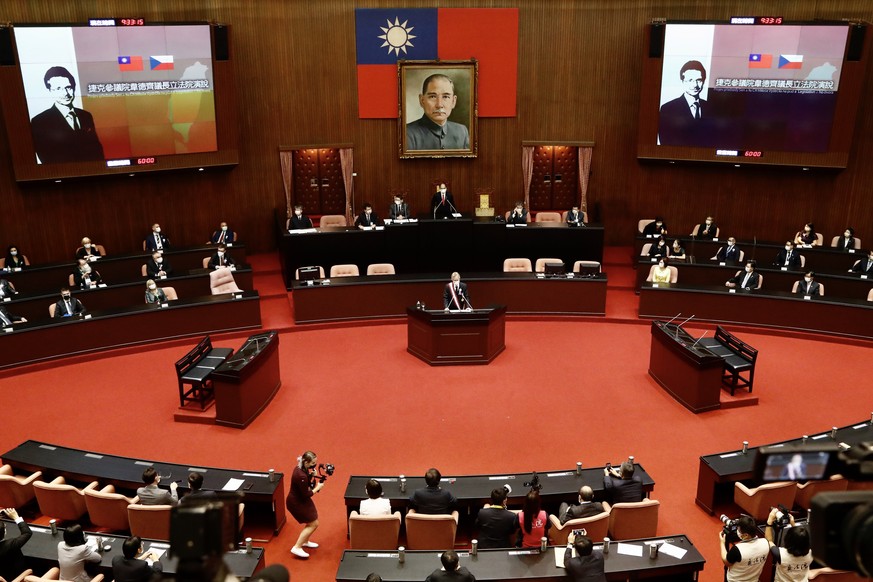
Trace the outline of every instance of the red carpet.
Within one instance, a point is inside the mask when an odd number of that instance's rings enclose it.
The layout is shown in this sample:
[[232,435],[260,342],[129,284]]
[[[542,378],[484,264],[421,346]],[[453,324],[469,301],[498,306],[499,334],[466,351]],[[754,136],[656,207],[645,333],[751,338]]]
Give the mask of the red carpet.
[[[338,468],[317,500],[322,525],[313,538],[322,545],[308,562],[293,561],[287,552],[300,530],[292,520],[267,547],[267,561],[287,564],[296,580],[333,580],[341,551],[347,546],[343,491],[349,474],[420,474],[433,464],[445,475],[572,468],[577,460],[590,467],[634,455],[657,481],[653,497],[662,501],[659,534],[687,533],[708,559],[702,580],[722,580],[717,544],[718,522],[694,505],[699,455],[738,448],[742,440],[765,443],[867,418],[873,408],[873,381],[854,372],[870,360],[870,347],[735,331],[760,351],[755,391],[761,399],[760,406],[694,415],[675,402],[648,377],[649,327],[645,325],[582,321],[521,321],[507,323],[507,350],[488,367],[431,368],[405,352],[405,325],[398,324],[326,329],[293,328],[281,336],[283,386],[268,409],[246,430],[174,423],[171,419],[177,403],[173,361],[191,346],[167,348],[39,370],[0,380],[0,400],[5,404],[0,450],[6,450],[29,438],[108,453],[211,466],[290,472],[297,454],[310,447]],[[265,319],[288,320],[288,303],[269,302]],[[633,298],[609,291],[618,311],[628,313]],[[239,338],[214,342],[218,346],[238,347]]]

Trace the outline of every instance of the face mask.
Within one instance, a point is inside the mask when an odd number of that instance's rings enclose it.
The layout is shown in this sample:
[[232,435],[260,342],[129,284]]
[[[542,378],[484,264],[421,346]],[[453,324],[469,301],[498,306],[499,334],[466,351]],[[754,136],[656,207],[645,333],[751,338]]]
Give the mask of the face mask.
[[786,251],[791,251],[793,247],[787,246],[785,248]]
[[712,224],[712,221],[709,220],[705,221],[705,223],[708,227],[709,226]]
[[159,233],[161,232],[161,228],[159,227],[155,228],[154,231],[155,233]]
[[155,290],[156,289],[156,285],[152,284],[147,287],[151,290]]
[[402,201],[395,199],[394,203],[397,205],[400,205]]
[[752,269],[749,267],[748,266],[745,270],[747,271],[745,272],[752,272]]
[[17,251],[12,251],[10,252],[11,256],[17,256]]
[[155,260],[157,264],[161,264],[163,260],[162,258],[159,258],[155,259]]
[[811,231],[808,229],[804,229],[804,233],[808,235]]
[[91,273],[91,268],[86,266],[83,270],[83,273],[86,274],[86,275]]
[[447,193],[446,192],[446,189],[440,189],[440,193],[443,194]]
[[847,232],[843,234],[845,238],[850,238],[851,236],[851,234]]
[[299,217],[303,216],[302,215],[302,211],[295,211],[295,215]]
[[71,296],[69,295],[71,294],[63,294],[62,296],[64,300],[69,300]]
[[227,231],[228,227],[226,226],[222,226],[221,229],[223,231]]
[[812,280],[811,278],[807,277],[804,278],[807,283],[811,282]]
[[223,257],[225,253],[219,251],[218,253],[217,251],[217,255],[220,257]]
[[86,244],[83,246],[87,249],[90,249],[92,246],[91,242]]
[[661,268],[664,268],[665,266],[665,264],[663,263],[659,263],[659,267]]

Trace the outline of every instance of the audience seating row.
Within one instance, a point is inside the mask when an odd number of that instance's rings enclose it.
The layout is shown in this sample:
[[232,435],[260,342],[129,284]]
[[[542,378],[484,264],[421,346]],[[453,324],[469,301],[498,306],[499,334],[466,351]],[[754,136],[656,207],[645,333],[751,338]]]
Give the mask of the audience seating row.
[[[544,212],[537,212],[533,220],[539,223],[562,223],[566,222],[569,211],[557,212]],[[319,221],[319,227],[323,228],[332,227],[344,227],[348,226],[347,218],[343,215],[322,215]],[[588,224],[588,216],[587,212],[583,211],[583,222]],[[508,221],[511,211],[506,211],[504,217]],[[286,219],[286,229],[290,229],[290,219]],[[527,222],[531,222],[531,213],[527,213]]]
[[839,475],[834,475],[828,480],[816,481],[812,480],[802,484],[792,481],[766,483],[757,487],[750,488],[740,482],[735,483],[734,496],[735,503],[746,513],[759,521],[766,519],[772,508],[781,505],[787,508],[797,507],[807,511],[811,506],[811,498],[817,494],[825,491],[832,492],[847,491],[849,484],[847,479]]
[[[638,220],[638,233],[642,234],[647,225],[655,221],[654,217]],[[702,224],[698,223],[693,228],[689,236],[696,237],[702,228]],[[831,238],[831,247],[838,247],[839,243],[842,238],[841,234]],[[824,246],[824,235],[820,233],[816,233],[816,241],[818,246]],[[854,247],[857,251],[862,248],[861,238],[854,237]],[[720,228],[716,226],[716,233],[715,238],[719,238],[720,234]],[[795,239],[802,234],[798,231],[795,235]],[[670,238],[674,238],[678,235],[666,235]],[[587,214],[584,221],[587,222]],[[742,255],[740,260],[742,261]]]
[[[529,258],[509,258],[504,261],[503,272],[544,272],[546,264],[553,263],[563,263],[562,259],[552,258],[543,258],[537,259],[534,268]],[[329,273],[330,277],[360,276],[360,270],[358,266],[353,264],[339,264],[331,266]],[[397,274],[392,263],[375,263],[367,266],[366,276],[391,275]],[[602,272],[601,262],[581,260],[574,263],[573,272],[578,273],[584,268],[596,268],[598,272]],[[324,267],[318,266],[320,278],[324,278]],[[299,280],[300,270],[298,268],[294,279]]]

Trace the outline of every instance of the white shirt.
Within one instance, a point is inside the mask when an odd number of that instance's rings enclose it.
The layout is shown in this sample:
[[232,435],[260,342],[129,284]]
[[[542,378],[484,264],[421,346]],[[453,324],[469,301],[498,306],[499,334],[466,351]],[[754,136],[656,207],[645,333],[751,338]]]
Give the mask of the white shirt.
[[755,538],[751,540],[739,542],[736,546],[740,552],[741,560],[731,565],[727,571],[727,582],[758,582],[761,573],[769,553],[769,544],[766,539],[760,538]]
[[776,567],[774,582],[806,582],[808,579],[809,567],[813,559],[811,551],[803,556],[795,556],[791,554],[784,548],[779,548],[780,562]]
[[361,501],[360,505],[359,514],[363,516],[386,515],[391,515],[391,511],[390,500],[381,496],[380,498],[374,499],[368,498]]

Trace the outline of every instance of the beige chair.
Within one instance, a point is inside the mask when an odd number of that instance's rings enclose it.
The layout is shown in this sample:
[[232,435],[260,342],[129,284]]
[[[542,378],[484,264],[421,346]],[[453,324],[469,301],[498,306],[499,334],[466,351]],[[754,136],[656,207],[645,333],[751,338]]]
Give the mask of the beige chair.
[[[58,567],[53,567],[42,576],[28,575],[24,578],[24,582],[34,582],[55,581],[59,581],[60,571]],[[101,573],[91,578],[91,582],[103,582],[105,576]]]
[[[570,211],[564,211],[561,215],[561,221],[566,223],[569,212]],[[582,211],[583,219],[583,223],[587,224],[588,222],[588,216],[587,211]]]
[[331,266],[329,274],[331,278],[336,277],[346,277],[359,276],[360,274],[359,268],[353,264],[340,264]]
[[834,570],[827,567],[809,570],[808,580],[812,581],[815,580],[819,582],[859,582],[863,579],[857,574],[853,572]]
[[601,263],[597,261],[579,260],[574,263],[573,270],[574,273],[579,273],[583,267],[587,267],[596,268],[598,272],[602,272],[602,268]]
[[[677,283],[678,279],[678,268],[674,266],[668,265],[667,267],[670,272],[670,283]],[[652,282],[654,274],[654,272],[658,265],[652,265],[646,279],[647,282]]]
[[[702,224],[696,224],[691,233],[692,238],[693,237],[697,237],[699,233],[702,229]],[[716,226],[716,233],[714,238],[719,238],[720,228]]]
[[[840,242],[843,237],[840,235],[832,237],[831,247],[837,247],[840,243]],[[854,249],[858,250],[862,248],[860,239],[854,236]]]
[[563,264],[563,260],[556,258],[541,258],[536,260],[535,265],[535,272],[541,273],[545,271],[545,265],[549,263],[559,263]]
[[231,270],[226,267],[220,267],[209,273],[210,277],[210,287],[212,295],[240,292],[242,291],[236,284]]
[[548,222],[553,223],[562,223],[561,214],[558,212],[538,212],[535,218],[535,222],[540,223],[544,223]]
[[389,263],[377,263],[368,265],[367,270],[367,276],[376,275],[395,275],[395,268],[393,264]]
[[833,475],[827,480],[812,480],[802,484],[798,483],[794,502],[795,506],[808,510],[811,506],[811,500],[814,495],[821,492],[844,492],[847,490],[848,480],[840,475]]
[[806,258],[804,255],[800,254],[799,255],[800,261],[800,265],[801,269],[805,268],[806,264]]
[[85,502],[90,520],[93,525],[109,531],[129,531],[130,527],[128,515],[128,506],[140,502],[138,497],[129,498],[115,492],[114,486],[108,485],[100,490],[85,490]]
[[319,225],[321,228],[332,227],[344,227],[348,226],[347,220],[344,215],[323,215],[320,220]]
[[418,513],[410,509],[406,517],[407,550],[444,550],[453,548],[457,529],[459,515],[456,510],[450,514],[430,515]]
[[50,315],[50,319],[55,317],[56,307],[56,303],[53,303],[48,306],[48,310]]
[[144,263],[141,267],[141,273],[142,277],[147,277],[148,275],[147,269],[147,265],[145,264]]
[[[825,295],[825,291],[824,284],[819,282],[819,293],[820,297]],[[792,286],[792,293],[797,293],[800,281],[795,281]]]
[[650,218],[648,219],[642,219],[638,221],[638,233],[641,234],[644,232],[645,227],[649,224],[653,222],[655,222],[655,218]]
[[[319,278],[324,280],[325,276],[324,270],[322,266],[318,266],[319,272]],[[299,267],[295,272],[295,280],[299,280],[299,269],[300,271]]]
[[401,522],[401,515],[399,511],[395,512],[391,515],[383,515],[365,516],[359,515],[357,511],[352,511],[349,520],[350,549],[391,550],[397,549]]
[[[39,480],[34,481],[33,485],[40,511],[43,515],[63,521],[78,521],[87,511],[84,491],[65,483],[64,477],[58,477],[49,483]],[[97,481],[93,481],[83,489],[95,490],[98,485]]]
[[16,476],[10,465],[3,465],[0,469],[0,508],[19,508],[30,502],[35,497],[33,483],[42,476],[42,472],[38,471],[26,477]]
[[503,268],[503,272],[532,272],[532,267],[530,259],[524,258],[509,258],[504,261]]
[[166,296],[167,300],[178,300],[178,295],[174,287],[161,287]]
[[76,287],[74,274],[73,276],[72,272],[68,277],[68,285],[71,289]]
[[161,540],[169,540],[170,530],[170,517],[172,505],[152,505],[130,504],[127,508],[131,535],[152,539]]
[[211,257],[206,257],[202,259],[202,268],[206,269],[209,268],[209,263],[211,259]]
[[640,255],[642,257],[648,257],[648,255],[650,251],[653,244],[654,243],[644,243],[644,244],[641,250]]
[[796,482],[783,482],[767,483],[755,488],[750,488],[739,482],[735,483],[734,494],[734,501],[744,512],[759,521],[766,519],[772,507],[778,507],[780,504],[789,508],[793,506],[796,493]]
[[604,502],[604,506],[609,513],[608,528],[610,538],[617,540],[635,539],[653,537],[657,535],[658,514],[660,501],[646,498],[639,502],[626,503],[622,502],[616,503],[610,507],[608,503]]
[[608,535],[609,513],[605,512],[586,518],[571,519],[561,526],[558,516],[549,513],[549,518],[551,525],[549,532],[550,545],[565,545],[570,532],[577,529],[585,529],[587,537],[593,540],[600,540]]
[[873,289],[871,289],[868,293],[867,297],[867,301],[873,301]]

